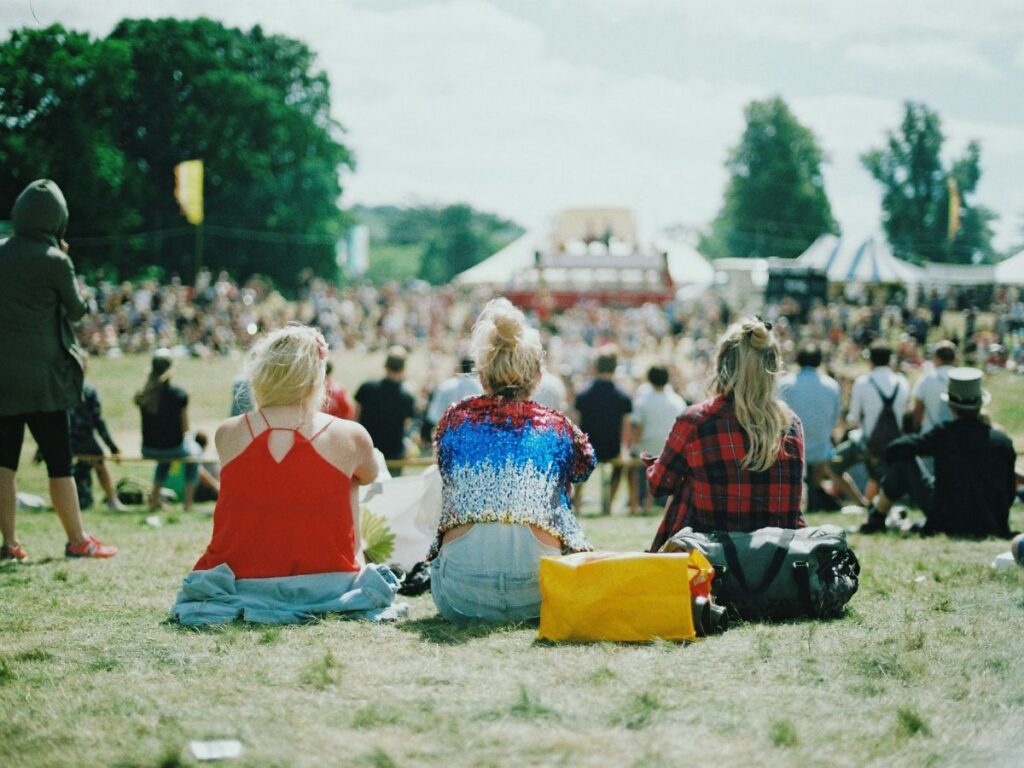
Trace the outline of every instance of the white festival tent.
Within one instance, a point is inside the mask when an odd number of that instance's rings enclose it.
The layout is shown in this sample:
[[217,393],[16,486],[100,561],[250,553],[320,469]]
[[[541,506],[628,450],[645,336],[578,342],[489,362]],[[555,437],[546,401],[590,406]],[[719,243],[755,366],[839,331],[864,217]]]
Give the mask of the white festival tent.
[[994,271],[996,284],[1003,284],[1024,285],[1024,251],[1023,251],[995,265]]
[[829,233],[819,237],[796,261],[803,266],[823,270],[830,282],[857,283],[890,283],[920,284],[925,282],[922,268],[896,258],[882,237],[870,237],[854,246]]

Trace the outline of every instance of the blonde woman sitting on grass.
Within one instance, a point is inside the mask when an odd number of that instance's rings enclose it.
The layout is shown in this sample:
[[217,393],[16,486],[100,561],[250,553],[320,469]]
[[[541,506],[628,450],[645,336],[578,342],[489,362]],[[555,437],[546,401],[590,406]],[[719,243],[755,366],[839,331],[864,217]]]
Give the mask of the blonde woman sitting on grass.
[[357,488],[376,479],[378,468],[369,435],[361,425],[319,412],[324,400],[327,345],[319,331],[304,326],[290,326],[267,335],[252,348],[247,364],[256,410],[226,420],[217,431],[215,441],[222,468],[211,542],[184,583],[172,612],[183,624],[221,623],[240,616],[249,621],[275,624],[299,621],[318,613],[347,612],[373,617],[390,605],[398,585],[388,569],[363,565],[359,544]]
[[437,460],[442,478],[442,509],[438,534],[430,553],[432,596],[442,617],[455,623],[476,619],[499,621],[535,619],[540,612],[539,557],[591,549],[570,505],[572,484],[585,481],[594,468],[594,453],[586,436],[564,414],[530,401],[540,380],[543,351],[538,332],[528,326],[522,312],[503,299],[495,299],[485,307],[472,331],[472,350],[485,395],[467,398],[451,406],[439,422],[436,435]]
[[647,454],[642,458],[650,464],[647,471],[651,495],[672,495],[651,550],[656,551],[677,532],[687,526],[697,531],[751,531],[764,527],[798,528],[806,526],[800,510],[804,461],[803,431],[798,417],[782,402],[774,398],[775,379],[781,368],[780,349],[770,323],[749,318],[730,327],[718,342],[714,375],[709,388],[712,398],[688,408],[676,421],[659,458]]

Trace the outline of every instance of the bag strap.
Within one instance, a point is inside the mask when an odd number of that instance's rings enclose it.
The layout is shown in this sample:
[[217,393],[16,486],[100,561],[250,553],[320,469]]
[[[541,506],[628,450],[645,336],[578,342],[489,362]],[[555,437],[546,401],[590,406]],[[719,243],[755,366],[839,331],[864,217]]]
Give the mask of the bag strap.
[[888,397],[886,397],[881,389],[873,379],[869,378],[868,380],[876,391],[882,401],[883,409],[887,407],[891,408],[899,391],[899,382],[896,382],[892,395]]
[[797,586],[798,598],[807,616],[814,617],[817,615],[812,603],[810,591],[810,567],[807,560],[794,562],[792,566],[793,570],[793,576]]
[[790,545],[795,535],[795,529],[784,529],[778,543],[774,544],[775,550],[770,563],[761,582],[756,588],[752,588],[747,582],[746,577],[740,562],[736,546],[728,532],[720,532],[715,535],[723,547],[723,551],[729,570],[733,575],[741,589],[748,595],[756,595],[763,594],[772,584],[780,572]]

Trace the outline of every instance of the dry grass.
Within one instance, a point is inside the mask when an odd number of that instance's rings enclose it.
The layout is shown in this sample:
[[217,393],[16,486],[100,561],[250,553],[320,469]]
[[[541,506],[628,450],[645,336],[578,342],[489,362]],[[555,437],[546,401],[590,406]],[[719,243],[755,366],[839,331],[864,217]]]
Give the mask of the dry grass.
[[[843,621],[743,624],[716,638],[688,645],[553,645],[535,641],[535,628],[516,625],[455,628],[438,619],[429,596],[414,598],[410,620],[382,626],[327,620],[303,627],[268,628],[235,626],[200,632],[182,629],[165,621],[177,585],[209,538],[209,516],[166,513],[162,529],[144,524],[145,514],[88,513],[89,527],[124,549],[110,562],[67,561],[57,556],[63,544],[53,513],[20,513],[18,529],[34,557],[32,564],[0,568],[0,763],[26,765],[190,765],[184,747],[189,739],[239,738],[246,750],[238,765],[477,766],[505,765],[646,766],[690,764],[796,766],[1012,766],[1024,763],[1020,734],[1024,707],[1024,569],[993,571],[988,565],[1006,543],[852,537],[864,569],[862,585]],[[225,410],[233,364],[184,363],[177,378],[192,390],[196,422],[213,424]],[[135,414],[112,400],[139,385],[142,362],[95,362],[93,373],[116,431],[129,435]],[[613,549],[645,548],[657,524],[655,518],[586,518],[583,523],[597,546]],[[23,487],[39,492],[45,481],[38,469],[25,467]],[[1012,524],[1024,529],[1024,514],[1018,506]]]

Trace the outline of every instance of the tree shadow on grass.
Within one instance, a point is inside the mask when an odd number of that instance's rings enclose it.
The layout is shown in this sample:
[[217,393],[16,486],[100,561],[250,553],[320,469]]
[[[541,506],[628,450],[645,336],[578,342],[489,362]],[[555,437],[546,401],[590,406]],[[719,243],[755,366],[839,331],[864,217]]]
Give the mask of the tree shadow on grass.
[[453,624],[438,616],[423,618],[397,622],[396,629],[417,634],[422,641],[439,645],[459,645],[502,632],[510,632],[526,629],[534,629],[538,622],[496,622],[474,621],[459,625]]

